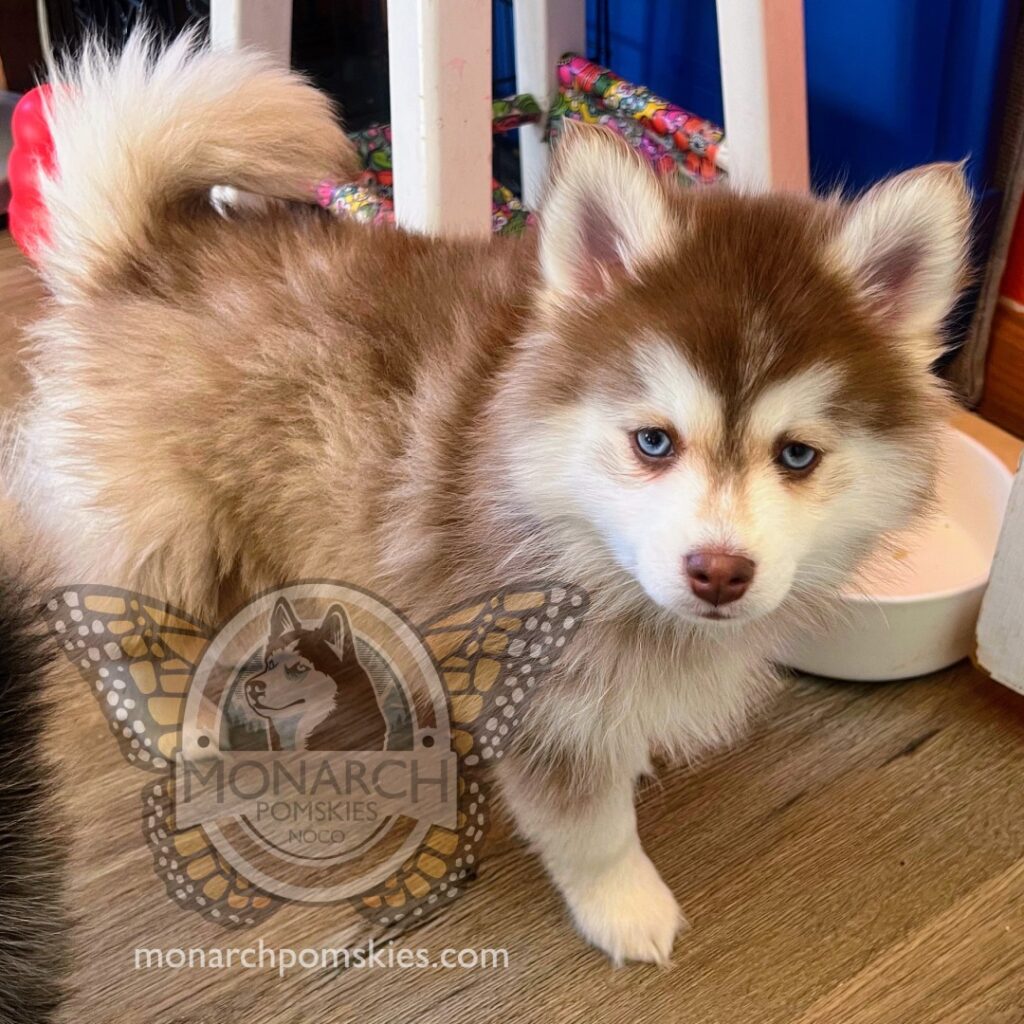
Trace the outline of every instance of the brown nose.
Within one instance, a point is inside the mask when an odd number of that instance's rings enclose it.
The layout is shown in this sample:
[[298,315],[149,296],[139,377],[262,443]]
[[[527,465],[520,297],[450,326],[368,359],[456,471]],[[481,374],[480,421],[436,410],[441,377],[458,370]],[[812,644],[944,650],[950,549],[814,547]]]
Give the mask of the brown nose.
[[755,563],[745,556],[713,550],[700,550],[685,556],[685,568],[691,589],[698,598],[715,606],[728,604],[741,598],[747,590],[755,574]]

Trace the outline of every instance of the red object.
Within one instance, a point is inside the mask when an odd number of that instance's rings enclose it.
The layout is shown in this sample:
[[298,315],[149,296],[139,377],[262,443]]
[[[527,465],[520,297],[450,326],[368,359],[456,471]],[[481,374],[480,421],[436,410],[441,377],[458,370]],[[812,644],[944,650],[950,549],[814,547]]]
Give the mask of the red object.
[[12,237],[29,259],[36,261],[39,247],[48,240],[48,217],[39,188],[38,175],[40,167],[48,171],[55,165],[53,143],[45,117],[45,103],[50,91],[50,86],[42,85],[31,90],[18,101],[12,116],[13,147],[8,161],[8,173],[11,195],[8,211],[9,226]]
[[1008,254],[1006,267],[1001,284],[1001,294],[1019,304],[1024,305],[1024,203],[1022,203],[1017,215],[1011,243]]

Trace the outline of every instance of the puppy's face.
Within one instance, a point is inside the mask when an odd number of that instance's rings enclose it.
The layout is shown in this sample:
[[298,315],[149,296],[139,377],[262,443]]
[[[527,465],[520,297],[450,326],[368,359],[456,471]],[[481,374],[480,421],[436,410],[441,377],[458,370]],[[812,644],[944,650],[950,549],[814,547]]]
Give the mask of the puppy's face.
[[944,167],[910,173],[880,186],[850,208],[800,197],[673,194],[612,140],[580,132],[563,153],[542,223],[541,255],[545,286],[535,330],[522,349],[524,438],[512,454],[513,480],[533,512],[596,541],[597,548],[633,576],[656,605],[712,629],[766,615],[788,599],[835,591],[885,532],[903,527],[925,507],[932,488],[945,398],[928,367],[937,353],[936,332],[959,286],[969,207],[960,169]]

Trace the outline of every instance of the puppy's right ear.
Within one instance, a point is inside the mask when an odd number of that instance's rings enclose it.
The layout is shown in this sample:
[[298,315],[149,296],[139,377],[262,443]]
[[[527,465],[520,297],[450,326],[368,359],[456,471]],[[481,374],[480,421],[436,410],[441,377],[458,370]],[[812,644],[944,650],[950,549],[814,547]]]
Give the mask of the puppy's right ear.
[[301,624],[292,607],[285,597],[280,597],[276,603],[271,616],[270,629],[271,641],[276,640],[288,633],[295,632],[301,628]]
[[652,170],[634,150],[609,130],[566,121],[562,139],[555,152],[548,192],[540,214],[540,264],[547,292],[560,301],[583,302],[607,293],[619,279],[636,274],[642,265],[670,253],[678,229],[664,189]]

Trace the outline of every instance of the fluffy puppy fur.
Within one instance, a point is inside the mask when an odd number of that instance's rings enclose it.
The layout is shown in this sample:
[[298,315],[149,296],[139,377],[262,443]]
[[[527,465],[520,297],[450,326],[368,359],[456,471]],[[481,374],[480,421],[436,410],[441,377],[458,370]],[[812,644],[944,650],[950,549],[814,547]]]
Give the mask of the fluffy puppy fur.
[[[460,599],[519,579],[560,578],[585,586],[593,601],[583,635],[543,687],[503,768],[505,793],[523,831],[535,844],[584,935],[616,959],[666,960],[682,918],[674,899],[639,845],[632,791],[655,751],[691,758],[734,737],[773,686],[772,654],[785,630],[806,627],[882,535],[911,523],[929,501],[947,399],[928,367],[939,351],[938,330],[961,282],[970,203],[960,167],[942,164],[896,176],[849,205],[807,196],[690,192],[655,177],[620,141],[597,130],[576,130],[559,150],[538,236],[516,241],[440,241],[333,220],[314,209],[277,205],[225,219],[209,207],[209,188],[225,184],[277,199],[300,199],[317,179],[346,172],[354,161],[327,101],[299,79],[252,56],[197,52],[186,38],[157,55],[137,36],[118,60],[94,48],[60,73],[50,114],[58,167],[43,184],[54,227],[41,264],[54,299],[34,333],[33,398],[22,419],[20,494],[69,578],[138,587],[213,620],[227,592],[245,593],[301,577],[337,576],[379,592],[420,620]],[[690,555],[743,558],[755,574],[736,601],[701,598]]]
[[54,653],[34,616],[30,592],[11,575],[6,565],[0,567],[0,1024],[47,1024],[61,1002],[63,974],[67,965],[67,929],[62,898],[65,851],[61,831],[56,825],[56,809],[49,782],[51,776],[42,753],[41,737],[48,715],[42,679]]

